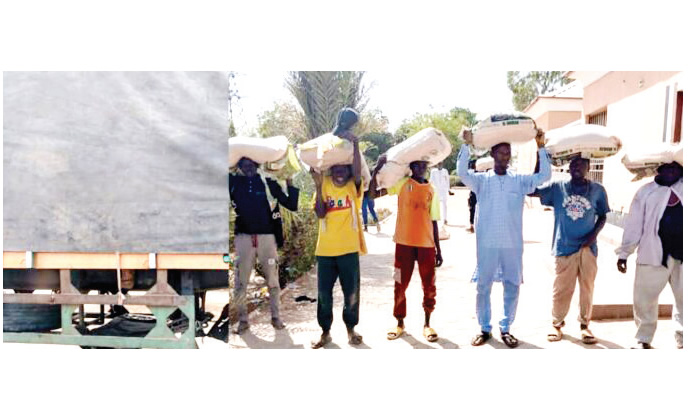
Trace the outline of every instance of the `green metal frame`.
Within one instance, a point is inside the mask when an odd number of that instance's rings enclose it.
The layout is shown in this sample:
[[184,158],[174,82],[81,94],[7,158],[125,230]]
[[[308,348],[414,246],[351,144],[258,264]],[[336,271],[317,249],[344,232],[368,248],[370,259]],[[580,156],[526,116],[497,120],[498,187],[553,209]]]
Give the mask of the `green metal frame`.
[[[82,295],[70,284],[70,270],[60,270],[61,294],[56,296],[40,295],[4,295],[4,302],[27,303],[61,304],[61,331],[54,333],[3,333],[3,341],[13,343],[59,344],[119,348],[197,348],[195,337],[195,297],[178,295],[167,283],[167,270],[158,270],[156,285],[143,296],[138,297],[139,304],[146,305],[156,318],[156,323],[152,330],[144,337],[92,336],[83,335],[73,326],[72,315],[82,303],[102,304],[107,296],[94,296]],[[167,326],[167,318],[177,309],[181,310],[189,321],[187,330],[178,337]]]

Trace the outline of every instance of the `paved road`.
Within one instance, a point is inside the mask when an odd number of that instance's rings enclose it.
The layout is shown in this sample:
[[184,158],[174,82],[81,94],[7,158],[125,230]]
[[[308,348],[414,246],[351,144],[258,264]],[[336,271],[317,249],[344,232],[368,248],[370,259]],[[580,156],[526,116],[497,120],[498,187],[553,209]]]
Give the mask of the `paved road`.
[[[423,312],[421,307],[422,295],[417,268],[407,292],[408,310],[406,321],[406,333],[399,341],[386,340],[386,331],[396,324],[392,316],[393,300],[393,284],[392,273],[394,246],[391,237],[394,230],[396,197],[382,197],[376,201],[376,206],[391,209],[394,214],[382,224],[382,233],[377,233],[372,227],[366,237],[369,253],[361,258],[361,292],[360,323],[356,329],[364,336],[364,344],[356,347],[348,345],[342,318],[342,294],[338,283],[334,295],[334,321],[331,333],[334,342],[326,348],[424,349],[457,348],[478,351],[507,348],[497,337],[482,347],[472,347],[469,342],[479,329],[475,316],[475,284],[469,282],[476,261],[475,236],[465,231],[468,221],[467,201],[468,190],[456,190],[449,200],[447,229],[451,237],[441,243],[445,264],[437,271],[437,306],[430,322],[441,338],[435,343],[429,343],[422,335]],[[583,349],[628,348],[634,344],[634,321],[593,321],[590,329],[600,339],[597,345],[585,345],[579,342],[577,316],[578,298],[574,296],[561,343],[550,343],[545,339],[550,326],[551,292],[554,265],[550,250],[553,221],[552,213],[534,203],[524,211],[524,276],[517,316],[511,332],[522,341],[519,349],[549,348],[556,349]],[[310,348],[310,342],[321,334],[316,319],[316,303],[294,301],[299,296],[317,297],[315,274],[311,273],[284,291],[282,297],[282,312],[288,328],[277,332],[270,324],[268,307],[264,306],[250,314],[251,330],[241,335],[231,335],[230,345],[233,349],[258,348]],[[594,304],[631,304],[634,273],[632,268],[624,276],[615,269],[616,258],[613,244],[599,240],[599,270],[594,297]],[[675,348],[672,320],[660,320],[653,344],[656,348]],[[494,331],[502,313],[502,289],[497,282],[492,290],[492,307]],[[672,296],[668,287],[661,296],[660,303],[672,303]],[[630,258],[629,266],[634,268],[634,260]]]

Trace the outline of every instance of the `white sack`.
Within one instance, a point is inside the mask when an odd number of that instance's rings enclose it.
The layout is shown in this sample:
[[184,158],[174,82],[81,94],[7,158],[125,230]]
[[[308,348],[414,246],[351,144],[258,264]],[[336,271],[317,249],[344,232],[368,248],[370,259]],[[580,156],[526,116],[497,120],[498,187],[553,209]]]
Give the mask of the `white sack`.
[[299,145],[299,156],[302,161],[309,166],[320,171],[324,171],[337,164],[351,164],[353,157],[353,149],[352,142],[338,137],[329,132],[323,135]]
[[587,159],[596,158],[605,158],[616,154],[622,146],[620,139],[612,134],[611,130],[607,127],[594,124],[582,124],[554,129],[546,133],[546,149],[552,159],[552,163],[556,166],[560,166],[566,163],[574,156],[578,154]]
[[626,153],[621,160],[622,164],[631,172],[636,175],[635,180],[650,176],[656,175],[658,167],[665,163],[677,162],[683,166],[683,146],[679,144],[666,144],[656,144],[652,146],[644,146]]
[[410,175],[410,170],[408,165],[401,164],[387,160],[387,163],[381,168],[377,174],[377,189],[390,188],[403,178]]
[[229,168],[234,168],[242,157],[246,157],[260,164],[277,161],[283,158],[288,151],[289,143],[288,139],[284,136],[277,136],[266,138],[259,138],[238,136],[229,138]]
[[494,165],[494,159],[491,157],[485,157],[478,159],[475,164],[475,167],[476,171],[481,171],[479,172],[490,170],[488,169],[493,169]]
[[494,114],[477,124],[472,130],[473,136],[473,143],[476,148],[483,149],[488,149],[500,143],[508,143],[512,144],[525,143],[529,141],[535,137],[537,132],[534,120],[525,114],[517,112],[509,112],[511,113]]
[[390,148],[386,154],[387,158],[387,162],[380,170],[377,174],[377,186],[379,189],[391,187],[402,178],[410,174],[409,164],[414,161],[424,161],[428,162],[428,166],[435,166],[449,156],[452,151],[452,147],[449,141],[441,131],[430,127],[421,130],[400,143]]

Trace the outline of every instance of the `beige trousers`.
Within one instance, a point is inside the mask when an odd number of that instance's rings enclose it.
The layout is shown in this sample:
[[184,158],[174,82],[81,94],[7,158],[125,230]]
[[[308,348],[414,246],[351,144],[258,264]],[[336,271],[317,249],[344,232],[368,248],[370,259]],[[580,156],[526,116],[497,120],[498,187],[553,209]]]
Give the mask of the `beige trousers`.
[[246,299],[246,293],[248,282],[255,265],[256,260],[260,263],[266,280],[270,296],[270,308],[272,318],[280,318],[279,308],[280,304],[280,289],[278,271],[278,257],[276,240],[273,234],[252,235],[239,233],[234,236],[234,243],[236,255],[234,261],[234,305],[239,309],[239,320],[247,323],[248,317]]
[[584,247],[575,253],[567,256],[555,257],[555,271],[556,275],[553,286],[553,307],[552,311],[553,325],[558,326],[563,325],[566,316],[575,290],[577,277],[579,285],[579,314],[578,319],[579,323],[588,325],[591,319],[594,282],[597,272],[597,259],[589,247]]
[[667,284],[670,284],[674,297],[675,302],[673,314],[673,318],[676,322],[675,337],[678,345],[683,345],[683,266],[681,262],[668,256],[668,267],[637,264],[636,269],[633,294],[633,301],[634,317],[637,328],[636,339],[640,342],[651,344],[656,329],[658,317],[658,300],[659,296]]

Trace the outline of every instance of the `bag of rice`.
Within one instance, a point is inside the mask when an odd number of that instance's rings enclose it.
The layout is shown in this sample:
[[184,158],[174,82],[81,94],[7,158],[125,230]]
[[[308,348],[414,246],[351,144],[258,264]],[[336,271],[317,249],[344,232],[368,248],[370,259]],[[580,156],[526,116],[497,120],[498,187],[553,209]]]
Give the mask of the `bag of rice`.
[[387,162],[380,170],[377,174],[377,188],[388,188],[392,186],[402,178],[410,174],[409,164],[414,161],[424,161],[428,162],[428,166],[434,166],[449,156],[452,151],[452,146],[447,138],[441,131],[430,127],[421,130],[400,143],[392,147],[386,152]]
[[494,165],[494,159],[491,157],[484,157],[476,160],[475,167],[476,171],[482,172],[491,169],[493,169]]
[[480,149],[488,149],[500,143],[509,143],[514,144],[521,143],[525,143],[531,140],[536,136],[537,132],[534,120],[525,114],[518,112],[512,112],[508,113],[494,114],[480,122],[472,129],[474,146]]
[[658,167],[666,163],[677,162],[682,166],[683,164],[683,146],[680,144],[657,144],[650,146],[643,146],[627,153],[622,158],[621,162],[629,171],[635,175],[634,181],[647,177],[656,175]]
[[302,161],[311,167],[320,171],[324,171],[336,164],[352,164],[353,149],[352,142],[336,136],[331,133],[327,133],[323,135],[299,145],[299,156]]
[[266,138],[259,138],[240,136],[229,138],[229,168],[235,168],[241,158],[244,157],[248,158],[259,164],[264,164],[268,162],[278,161],[284,157],[288,150],[289,142],[285,136],[277,136]]
[[264,164],[264,169],[266,172],[279,179],[288,179],[301,170],[301,165],[298,159],[293,145],[289,144],[287,152],[280,160],[272,162],[268,162]]
[[584,158],[588,159],[595,158],[603,158],[615,155],[619,151],[622,146],[620,139],[612,134],[611,130],[607,127],[594,124],[583,124],[579,125],[567,126],[548,131],[545,136],[546,140],[546,144],[545,148],[551,157],[552,164],[556,166],[561,166],[569,162],[571,158],[579,154]]
[[[351,165],[353,160],[353,149],[352,142],[336,136],[331,133],[326,133],[299,146],[299,156],[302,162],[318,171],[328,175],[330,167],[336,165]],[[371,176],[369,168],[363,155],[361,153],[361,174],[364,190],[368,187]]]

